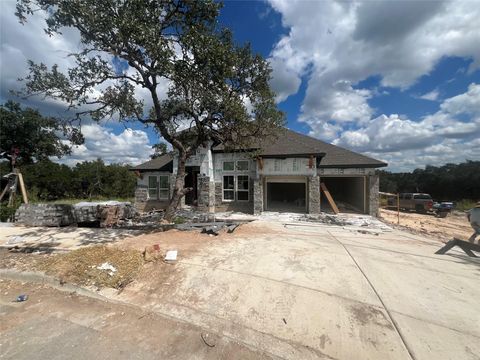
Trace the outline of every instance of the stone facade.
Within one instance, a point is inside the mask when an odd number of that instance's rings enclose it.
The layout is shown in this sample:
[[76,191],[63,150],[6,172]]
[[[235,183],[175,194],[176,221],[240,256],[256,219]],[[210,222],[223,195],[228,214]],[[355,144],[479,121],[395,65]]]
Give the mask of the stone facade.
[[219,182],[214,183],[214,199],[215,203],[214,206],[215,212],[232,211],[248,213],[253,213],[252,185],[252,181],[250,181],[250,201],[223,201],[222,191],[223,191],[222,187],[222,183],[217,183]]
[[368,202],[368,211],[369,215],[377,217],[378,216],[379,208],[379,176],[377,175],[372,175],[368,177],[368,192],[367,196]]
[[316,214],[320,213],[320,177],[318,176],[311,176],[308,180],[308,213],[312,214]]
[[261,214],[263,210],[264,203],[263,198],[264,200],[263,183],[263,177],[259,177],[259,178],[254,180],[253,187],[253,200],[254,204],[253,209],[254,214],[257,215]]
[[137,185],[137,187],[135,191],[135,196],[134,205],[136,209],[140,211],[144,211],[145,208],[148,200],[148,191],[147,187]]
[[53,227],[66,226],[74,224],[75,220],[72,206],[65,204],[22,204],[17,210],[15,216],[17,222],[26,226],[42,226]]
[[198,208],[204,211],[213,212],[215,203],[215,196],[214,183],[210,182],[210,177],[206,176],[202,177],[200,175],[197,179]]

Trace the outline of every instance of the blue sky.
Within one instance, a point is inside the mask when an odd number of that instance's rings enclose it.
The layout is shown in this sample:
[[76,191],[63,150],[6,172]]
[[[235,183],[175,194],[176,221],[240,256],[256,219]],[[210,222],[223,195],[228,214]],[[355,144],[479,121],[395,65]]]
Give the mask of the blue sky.
[[[286,113],[289,128],[388,162],[391,171],[403,171],[425,166],[480,159],[480,3],[464,1],[407,1],[355,1],[351,2],[271,0],[267,1],[225,1],[218,23],[231,29],[238,43],[249,42],[254,50],[269,60],[273,71],[271,85],[277,94],[278,106]],[[63,38],[49,38],[41,31],[42,21],[34,18],[25,26],[20,26],[13,15],[14,1],[1,2],[1,58],[2,64],[1,99],[9,98],[8,89],[19,87],[16,79],[25,73],[27,58],[49,64],[58,63],[61,68],[68,68],[69,61],[64,54],[79,48],[78,34],[67,29]],[[74,151],[72,156],[61,161],[69,164],[102,156],[108,162],[140,162],[148,158],[150,147],[159,139],[154,131],[132,123],[129,130],[114,122],[85,125],[86,143]],[[44,113],[62,114],[62,104],[33,98],[26,105],[37,107]],[[112,66],[119,63],[112,59]]]

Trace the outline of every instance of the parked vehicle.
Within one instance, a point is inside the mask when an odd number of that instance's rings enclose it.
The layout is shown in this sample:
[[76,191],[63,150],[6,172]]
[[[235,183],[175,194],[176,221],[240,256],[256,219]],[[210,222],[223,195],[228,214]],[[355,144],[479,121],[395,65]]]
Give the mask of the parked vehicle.
[[454,206],[453,202],[447,202],[443,201],[445,202],[434,202],[432,210],[440,217],[445,217],[453,210]]
[[419,213],[425,213],[431,211],[434,203],[432,198],[429,194],[421,193],[401,193],[399,199],[399,204],[401,209],[410,210],[414,210]]

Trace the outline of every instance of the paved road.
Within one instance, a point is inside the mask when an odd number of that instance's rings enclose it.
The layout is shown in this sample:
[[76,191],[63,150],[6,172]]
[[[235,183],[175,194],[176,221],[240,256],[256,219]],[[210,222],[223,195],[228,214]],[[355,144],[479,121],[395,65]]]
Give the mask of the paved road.
[[[43,286],[2,280],[0,286],[0,359],[30,360],[35,359],[164,359],[264,359],[271,358],[263,353],[250,350],[230,339],[217,337],[187,323],[180,322],[133,307],[114,304],[62,292]],[[29,299],[22,303],[15,303],[11,300],[21,293],[29,293]],[[210,345],[215,347],[207,346],[202,339],[202,334]]]
[[[50,289],[0,283],[0,357],[9,359],[60,358],[88,359],[93,358],[225,358],[337,359],[341,360],[384,359],[446,360],[480,359],[480,262],[470,259],[458,252],[447,255],[433,255],[440,245],[421,237],[396,230],[364,233],[368,228],[330,226],[295,222],[289,226],[281,221],[254,222],[239,228],[233,235],[228,236],[190,256],[180,256],[175,266],[160,262],[146,266],[146,276],[128,286],[121,294],[111,297],[141,305],[143,310],[105,303],[72,295],[58,293]],[[13,304],[9,301],[20,292],[28,292],[31,297],[26,303]],[[215,345],[212,349],[203,342],[200,335],[207,332]]]
[[434,255],[440,244],[417,236],[395,230],[378,234],[364,232],[365,228],[330,226],[300,223],[289,225],[272,221],[250,223],[230,241],[226,240],[189,258],[180,257],[174,273],[165,278],[160,271],[142,281],[131,285],[122,295],[123,299],[140,303],[155,311],[172,315],[229,336],[281,358],[296,359],[320,358],[329,359],[453,359],[480,359],[480,264],[455,252],[451,255]]

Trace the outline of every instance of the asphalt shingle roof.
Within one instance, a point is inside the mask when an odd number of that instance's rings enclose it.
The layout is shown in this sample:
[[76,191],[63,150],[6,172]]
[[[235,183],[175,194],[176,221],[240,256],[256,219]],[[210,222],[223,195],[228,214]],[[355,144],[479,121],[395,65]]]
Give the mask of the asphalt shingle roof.
[[[384,162],[366,156],[331,144],[291,130],[284,128],[280,130],[277,138],[269,141],[261,140],[256,141],[256,144],[252,144],[251,149],[259,150],[260,154],[265,157],[272,156],[307,156],[312,155],[323,156],[319,168],[336,167],[371,167],[375,168],[387,166]],[[132,168],[131,170],[147,171],[148,170],[167,170],[168,166],[172,167],[173,154],[169,153]],[[215,152],[225,152],[224,146],[220,144],[211,149]]]
[[[303,134],[285,128],[280,131],[277,138],[266,143],[258,141],[252,148],[259,149],[263,156],[273,156],[303,154],[325,154],[320,163],[320,167],[383,167],[388,165],[378,160],[366,156],[325,142]],[[225,150],[221,144],[212,149],[216,152],[221,152]]]
[[170,164],[173,160],[173,153],[167,153],[156,158],[136,166],[132,167],[130,170],[146,171],[151,170],[160,170],[164,168],[165,172],[166,171],[170,170],[171,164]]

